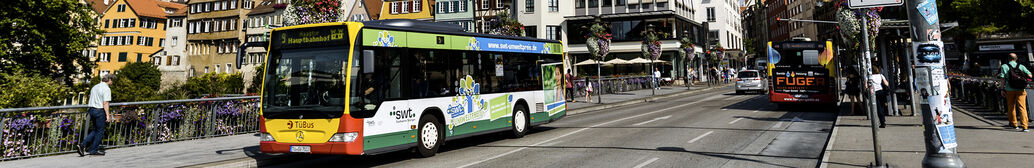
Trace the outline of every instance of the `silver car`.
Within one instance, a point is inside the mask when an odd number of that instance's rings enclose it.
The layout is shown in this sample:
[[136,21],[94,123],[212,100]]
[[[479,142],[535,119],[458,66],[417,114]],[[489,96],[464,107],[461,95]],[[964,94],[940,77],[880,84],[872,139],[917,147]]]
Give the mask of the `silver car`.
[[766,78],[762,78],[760,72],[756,70],[742,70],[744,71],[739,71],[736,80],[736,94],[742,94],[749,91],[755,91],[763,94],[767,89],[767,83],[765,79]]

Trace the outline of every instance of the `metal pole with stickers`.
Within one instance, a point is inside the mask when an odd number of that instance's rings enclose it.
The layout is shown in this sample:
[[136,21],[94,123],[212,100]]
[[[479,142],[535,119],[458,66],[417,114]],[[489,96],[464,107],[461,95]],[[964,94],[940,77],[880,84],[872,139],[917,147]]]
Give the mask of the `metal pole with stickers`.
[[958,145],[955,137],[954,122],[948,88],[950,87],[946,76],[944,55],[937,9],[937,4],[935,0],[907,0],[905,7],[908,12],[908,16],[914,38],[912,48],[914,55],[913,62],[916,81],[915,84],[922,112],[924,138],[926,154],[922,162],[922,167],[966,167],[958,155],[956,149]]

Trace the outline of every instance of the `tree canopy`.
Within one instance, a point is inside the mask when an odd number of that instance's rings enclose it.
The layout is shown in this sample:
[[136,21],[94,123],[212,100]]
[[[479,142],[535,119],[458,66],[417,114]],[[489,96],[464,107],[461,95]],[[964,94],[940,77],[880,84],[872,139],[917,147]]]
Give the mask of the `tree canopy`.
[[944,22],[958,21],[961,28],[969,33],[976,34],[982,34],[1012,32],[1021,32],[1034,33],[1034,16],[1034,1],[1030,0],[941,0],[937,1],[942,24]]
[[6,1],[4,5],[0,5],[0,73],[31,73],[63,79],[68,86],[72,83],[72,77],[83,72],[89,73],[94,65],[88,56],[81,54],[82,50],[88,47],[101,31],[89,6],[77,0],[31,0],[27,1]]

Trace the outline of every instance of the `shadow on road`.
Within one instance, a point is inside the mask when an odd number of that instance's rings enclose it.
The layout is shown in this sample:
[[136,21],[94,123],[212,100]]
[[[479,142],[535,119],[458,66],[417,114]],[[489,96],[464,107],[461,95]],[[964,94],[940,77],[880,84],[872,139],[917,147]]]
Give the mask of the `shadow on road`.
[[[259,167],[309,167],[313,166],[320,167],[344,163],[349,167],[369,167],[380,166],[398,162],[421,158],[411,149],[375,155],[361,155],[357,156],[343,155],[323,155],[295,154],[274,160],[270,160],[267,162],[280,162],[271,164],[262,164],[260,161]],[[454,140],[445,142],[438,152],[439,154],[455,150],[462,149],[474,146],[479,146],[497,141],[509,139],[507,132],[501,133],[492,133]],[[531,129],[528,135],[555,129],[554,127],[546,127],[538,126]],[[259,153],[256,145],[254,150],[258,153],[252,158],[261,157],[266,154]]]
[[753,154],[733,153],[717,152],[695,151],[689,151],[679,147],[660,147],[652,149],[648,148],[618,147],[604,147],[582,146],[517,146],[495,145],[481,145],[480,147],[514,148],[528,148],[551,149],[599,149],[622,150],[652,151],[661,152],[676,152],[700,155],[733,160],[738,160],[761,163],[781,167],[793,167],[791,166],[781,165],[760,160],[747,158],[748,157],[760,157],[777,158],[800,159],[806,159],[810,160],[819,158],[811,157],[805,157],[785,156],[773,155]]

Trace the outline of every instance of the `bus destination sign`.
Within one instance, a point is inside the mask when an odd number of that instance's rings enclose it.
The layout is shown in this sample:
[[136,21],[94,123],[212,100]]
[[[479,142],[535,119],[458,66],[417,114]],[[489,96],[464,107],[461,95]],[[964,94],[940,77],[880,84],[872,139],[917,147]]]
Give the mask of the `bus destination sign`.
[[274,32],[271,47],[278,48],[291,48],[304,47],[323,46],[340,45],[347,44],[346,32],[346,27],[342,26],[329,26],[325,27],[318,27],[277,31]]

